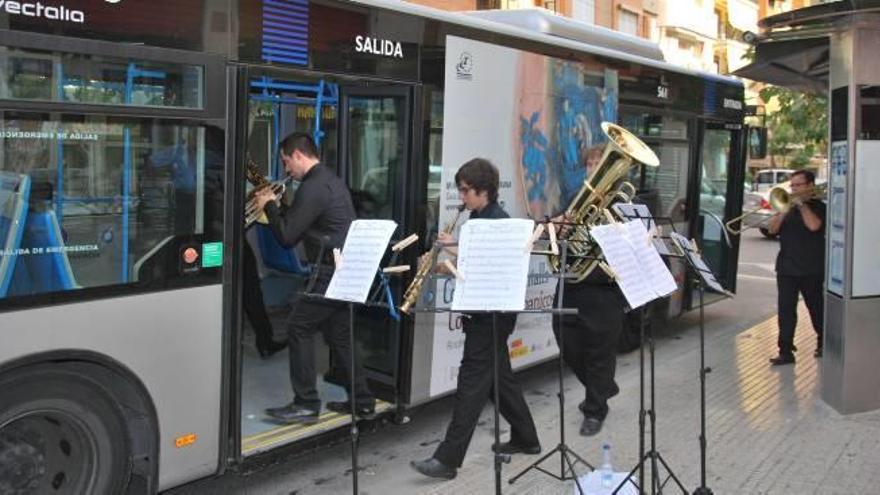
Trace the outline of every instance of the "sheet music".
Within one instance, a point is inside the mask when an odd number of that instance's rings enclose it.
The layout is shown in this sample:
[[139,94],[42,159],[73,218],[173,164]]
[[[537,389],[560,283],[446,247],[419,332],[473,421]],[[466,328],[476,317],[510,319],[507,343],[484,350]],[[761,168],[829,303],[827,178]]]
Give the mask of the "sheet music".
[[464,276],[463,280],[457,280],[452,303],[452,311],[480,310],[494,310],[515,311],[525,309],[525,301],[530,253],[527,246],[534,227],[534,221],[525,219],[473,219],[463,224],[460,231],[458,262],[458,270]]
[[[647,206],[643,204],[623,203],[618,202],[612,205],[612,209],[617,213],[619,217],[627,221],[634,219],[641,219],[648,231],[658,226]],[[652,241],[657,251],[662,255],[672,255],[668,247],[662,238],[656,238],[652,237]]]
[[626,203],[617,202],[612,205],[612,209],[617,213],[619,217],[627,221],[638,218],[643,222],[647,230],[653,228],[656,224],[650,211],[647,205],[642,204]]
[[717,292],[730,295],[730,293],[723,288],[714,276],[711,270],[706,264],[699,253],[695,252],[689,240],[685,237],[673,231],[670,235],[685,254],[696,270],[705,284]]
[[633,309],[637,308],[654,299],[656,295],[643,275],[641,266],[635,255],[628,238],[627,229],[623,223],[594,226],[589,233],[599,245],[606,260],[615,274],[616,281],[629,305]]
[[379,264],[388,246],[391,237],[397,226],[396,222],[389,220],[355,220],[350,226],[343,249],[341,259],[341,265],[336,267],[324,297],[338,300],[365,303],[378,269]]
[[649,278],[651,288],[657,297],[663,297],[677,290],[677,285],[671,273],[655,248],[643,223],[636,219],[625,224],[629,241],[633,249],[636,259],[641,263],[643,273]]

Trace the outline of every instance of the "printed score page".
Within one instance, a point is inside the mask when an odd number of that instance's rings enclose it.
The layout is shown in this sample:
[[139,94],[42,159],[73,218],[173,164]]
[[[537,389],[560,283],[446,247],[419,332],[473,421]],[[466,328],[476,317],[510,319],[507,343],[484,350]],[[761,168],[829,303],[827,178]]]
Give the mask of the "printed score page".
[[677,290],[677,285],[671,273],[659,254],[643,223],[637,219],[626,223],[627,235],[635,256],[641,265],[643,273],[647,276],[652,290],[657,297],[663,297]]
[[[624,296],[630,308],[635,309],[654,299],[656,295],[643,275],[642,268],[634,253],[628,238],[628,232],[623,223],[600,225],[590,228],[590,234],[599,245],[605,259],[615,274],[615,280]],[[641,223],[637,219],[636,223]]]
[[350,226],[341,255],[341,264],[335,270],[325,294],[326,298],[361,303],[365,303],[377,272],[381,259],[388,248],[391,237],[397,227],[396,222],[389,220],[355,220]]
[[[656,228],[658,226],[646,204],[624,203],[619,202],[612,205],[612,208],[619,217],[625,221],[629,221],[635,219],[640,219],[648,230]],[[651,238],[655,248],[662,255],[672,255],[663,239],[659,238]]]
[[528,244],[534,228],[534,221],[526,219],[476,219],[468,221],[462,225],[459,236],[457,268],[464,280],[457,280],[452,303],[452,310],[457,311],[515,311],[524,310],[529,266],[530,250]]
[[703,281],[708,287],[717,292],[729,295],[731,294],[724,289],[716,279],[710,268],[706,264],[699,253],[695,252],[689,240],[680,234],[673,232],[670,235],[675,241],[687,257],[690,263],[696,270]]

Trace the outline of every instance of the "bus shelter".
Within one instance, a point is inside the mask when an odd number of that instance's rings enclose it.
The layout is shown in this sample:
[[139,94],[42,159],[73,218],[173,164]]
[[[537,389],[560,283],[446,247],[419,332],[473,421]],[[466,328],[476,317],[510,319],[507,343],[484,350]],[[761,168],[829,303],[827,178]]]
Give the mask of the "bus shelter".
[[828,157],[829,174],[825,294],[825,355],[823,359],[822,398],[841,413],[853,413],[880,408],[880,379],[874,371],[874,361],[880,345],[876,322],[880,316],[880,260],[873,251],[880,239],[872,214],[880,205],[880,167],[877,162],[880,145],[880,64],[873,53],[880,44],[880,1],[866,0],[823,4],[769,17],[761,21],[762,32],[745,36],[755,44],[755,59],[753,63],[737,71],[737,75],[799,90],[828,95],[830,129]]

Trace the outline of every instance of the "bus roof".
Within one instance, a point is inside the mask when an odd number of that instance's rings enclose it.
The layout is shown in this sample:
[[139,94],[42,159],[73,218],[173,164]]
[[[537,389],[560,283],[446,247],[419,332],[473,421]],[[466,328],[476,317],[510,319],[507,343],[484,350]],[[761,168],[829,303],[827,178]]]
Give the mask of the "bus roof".
[[484,14],[479,11],[463,12],[451,12],[398,0],[351,0],[352,3],[395,11],[401,13],[427,18],[464,27],[497,33],[526,40],[534,41],[601,56],[623,60],[668,71],[704,78],[742,87],[744,83],[733,77],[699,71],[675,65],[653,58],[657,55],[651,50],[646,49],[645,44],[654,44],[625,34],[614,32],[614,37],[594,26],[572,20],[549,20],[553,17],[562,17],[536,9],[523,9],[522,19],[515,14]]

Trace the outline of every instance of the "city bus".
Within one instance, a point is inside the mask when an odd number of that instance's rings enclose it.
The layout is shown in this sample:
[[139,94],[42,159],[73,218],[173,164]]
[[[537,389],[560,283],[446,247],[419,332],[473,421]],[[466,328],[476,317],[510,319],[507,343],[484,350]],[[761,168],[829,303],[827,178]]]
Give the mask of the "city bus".
[[[324,410],[313,425],[272,424],[262,410],[291,401],[287,353],[257,354],[243,295],[244,270],[255,269],[276,340],[285,340],[285,318],[303,290],[311,268],[296,247],[282,247],[261,224],[244,229],[248,166],[271,181],[284,179],[276,145],[288,132],[307,132],[318,142],[322,162],[346,181],[359,217],[393,219],[398,225],[396,240],[417,232],[421,240],[402,254],[411,265],[452,218],[458,202],[453,175],[461,162],[478,155],[494,161],[501,173],[500,201],[511,215],[540,219],[562,210],[581,184],[605,138],[598,129],[602,121],[617,122],[641,137],[661,157],[658,169],[633,168],[630,178],[641,200],[679,232],[696,240],[724,288],[734,292],[739,241],[724,238],[723,222],[740,214],[744,168],[743,86],[738,80],[671,66],[653,43],[540,11],[450,13],[392,0],[82,1],[0,2],[0,418],[0,493],[153,493],[305,446],[320,446],[349,425],[352,417]],[[424,311],[403,317],[386,307],[362,307],[356,312],[356,341],[381,418],[403,421],[407,411],[453,392],[463,340],[457,315]],[[547,318],[521,318],[509,346],[515,368],[521,369],[553,358],[558,352]],[[681,289],[653,309],[671,319],[694,306],[693,285],[683,264],[669,261]],[[551,307],[555,284],[542,257],[534,256],[529,277],[528,307]],[[318,336],[315,345],[323,400],[345,397],[327,347]],[[449,304],[453,287],[448,280],[431,280],[418,305],[424,309]],[[390,280],[395,302],[410,282],[411,275]],[[245,266],[246,245],[254,252],[255,266]],[[282,202],[297,193],[291,183]]]

